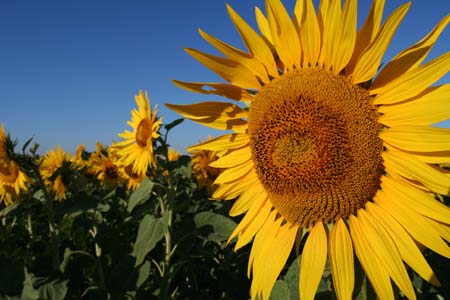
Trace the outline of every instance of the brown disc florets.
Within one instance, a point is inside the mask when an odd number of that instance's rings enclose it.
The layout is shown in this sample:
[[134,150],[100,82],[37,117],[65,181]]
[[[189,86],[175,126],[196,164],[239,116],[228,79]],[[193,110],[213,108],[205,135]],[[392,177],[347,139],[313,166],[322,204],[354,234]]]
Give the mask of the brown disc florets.
[[248,120],[251,150],[258,177],[267,192],[272,203],[279,213],[291,223],[307,226],[319,221],[332,222],[353,214],[375,195],[380,185],[380,178],[383,172],[382,150],[383,146],[379,134],[381,129],[376,109],[372,104],[372,99],[366,90],[353,84],[346,78],[318,68],[310,68],[289,72],[274,80],[259,91],[251,105]]
[[141,120],[137,128],[136,133],[136,141],[138,145],[142,147],[146,147],[147,145],[148,140],[152,134],[152,130],[150,121],[146,119],[142,119],[144,120]]

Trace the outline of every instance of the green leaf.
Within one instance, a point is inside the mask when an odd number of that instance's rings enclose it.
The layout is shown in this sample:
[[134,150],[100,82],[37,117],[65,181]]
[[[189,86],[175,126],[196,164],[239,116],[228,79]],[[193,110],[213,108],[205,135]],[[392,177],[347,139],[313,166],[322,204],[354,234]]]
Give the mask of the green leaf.
[[9,296],[4,294],[0,294],[0,300],[22,300],[20,297],[19,299],[19,295],[11,296]]
[[329,293],[333,291],[333,286],[331,274],[331,266],[328,260],[327,262],[324,271],[322,275],[322,278],[320,282],[317,290],[317,294],[331,294]]
[[144,261],[145,257],[156,245],[162,238],[167,231],[168,227],[167,222],[164,221],[164,217],[156,219],[150,215],[146,215],[141,222],[138,231],[137,237],[134,246],[132,255],[136,258],[135,266],[139,265]]
[[45,195],[42,189],[40,189],[38,190],[33,194],[33,198],[42,202],[46,202]]
[[151,262],[147,261],[139,268],[137,281],[136,283],[136,287],[139,288],[147,279],[150,274],[150,263]]
[[33,276],[32,274],[27,272],[26,267],[24,271],[25,278],[23,284],[23,288],[21,296],[21,299],[26,300],[37,300],[39,297],[39,292],[33,288]]
[[65,297],[67,292],[68,286],[68,280],[55,279],[42,285],[38,288],[39,295],[39,299],[58,300],[63,300]]
[[21,296],[21,300],[63,300],[66,295],[68,287],[68,280],[55,279],[50,281],[49,278],[39,277],[34,276],[32,273],[28,273],[26,269],[24,271],[25,278],[23,284],[23,288]]
[[213,232],[208,237],[209,240],[219,243],[228,239],[228,238],[235,228],[237,226],[235,222],[229,218],[212,212],[200,212],[194,216],[194,221],[197,228],[209,225],[213,227]]
[[281,280],[277,280],[272,290],[270,298],[272,300],[285,300],[290,299],[290,292],[287,283]]
[[72,251],[71,252],[70,248],[66,248],[64,254],[63,259],[60,265],[60,270],[63,274],[64,273],[68,263],[69,262]]
[[177,119],[166,125],[164,127],[167,132],[169,131],[176,126],[180,124],[184,121],[184,118],[181,118]]
[[131,213],[133,209],[137,206],[141,204],[148,199],[152,191],[154,184],[149,178],[145,178],[141,183],[137,189],[132,193],[129,199],[127,211]]
[[1,210],[0,211],[0,218],[3,218],[7,216],[11,213],[16,209],[19,208],[19,204],[16,203],[5,207]]
[[28,139],[24,144],[22,148],[22,151],[24,154],[26,149],[32,141],[33,139],[33,137],[32,137]]

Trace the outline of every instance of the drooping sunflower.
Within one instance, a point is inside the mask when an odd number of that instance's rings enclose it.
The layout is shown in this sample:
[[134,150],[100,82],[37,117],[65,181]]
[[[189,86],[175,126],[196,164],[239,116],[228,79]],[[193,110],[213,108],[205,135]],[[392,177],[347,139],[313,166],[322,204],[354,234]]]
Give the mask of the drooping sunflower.
[[133,131],[126,130],[118,135],[125,140],[115,143],[114,147],[117,149],[120,163],[124,165],[132,165],[133,172],[140,176],[144,176],[149,166],[155,166],[156,163],[153,151],[154,140],[159,137],[159,129],[163,120],[157,117],[157,107],[155,106],[153,111],[151,111],[150,103],[147,93],[140,91],[135,97],[138,109],[132,109],[132,119],[128,123],[129,126],[133,128]]
[[379,299],[395,299],[391,279],[408,299],[415,299],[415,293],[407,272],[405,264],[430,283],[438,285],[438,280],[417,246],[421,244],[446,257],[450,257],[450,249],[445,241],[450,241],[450,209],[435,199],[438,195],[450,193],[450,174],[437,165],[450,162],[450,130],[431,126],[450,117],[450,84],[431,86],[450,69],[450,51],[423,64],[425,58],[450,19],[449,14],[419,42],[400,52],[380,70],[381,61],[394,34],[411,3],[402,4],[381,24],[385,1],[374,0],[363,26],[357,32],[357,0],[347,0],[342,8],[340,0],[322,0],[316,10],[312,0],[297,0],[292,18],[279,0],[266,0],[266,14],[256,7],[256,18],[260,34],[250,26],[228,5],[228,12],[248,51],[240,50],[200,30],[201,36],[225,56],[216,56],[193,49],[185,49],[189,54],[224,79],[227,83],[191,82],[174,81],[178,86],[194,92],[224,96],[235,102],[206,102],[189,105],[167,104],[169,108],[194,121],[213,128],[234,131],[190,148],[194,150],[227,151],[213,166],[225,169],[215,181],[218,186],[212,197],[220,199],[237,199],[230,212],[232,216],[246,214],[229,239],[237,237],[236,250],[254,240],[247,270],[252,276],[251,299],[268,299],[274,284],[295,244],[307,233],[301,258],[299,282],[300,300],[314,299],[328,256],[337,299],[351,299],[354,286],[354,253],[358,258]]
[[60,201],[66,199],[66,194],[67,188],[62,175],[58,175],[52,182],[51,178],[56,171],[66,162],[70,162],[70,153],[64,151],[62,147],[58,146],[55,150],[51,149],[46,154],[43,158],[39,168],[45,184],[48,190],[54,192],[56,197]]
[[28,190],[27,186],[27,182],[30,182],[30,178],[20,168],[18,164],[9,157],[7,153],[6,146],[7,137],[6,137],[3,124],[0,127],[0,202],[2,202],[6,205],[11,205],[19,200],[19,195],[23,192]]
[[191,154],[192,168],[192,172],[197,181],[198,189],[206,188],[208,192],[212,191],[213,182],[221,172],[221,169],[213,167],[212,163],[213,164],[218,158],[216,151],[204,150],[193,150]]
[[98,180],[104,185],[110,187],[118,185],[121,180],[119,175],[119,171],[117,153],[116,149],[111,147],[105,148],[101,143],[97,142],[96,145],[96,151],[91,154],[89,161],[89,173],[97,177]]
[[126,183],[126,185],[127,189],[132,190],[136,190],[140,183],[143,181],[146,176],[144,175],[139,175],[133,172],[131,164],[127,166],[119,166],[118,169],[120,178]]
[[81,169],[88,166],[88,160],[86,156],[85,147],[85,145],[84,144],[80,144],[77,148],[75,153],[71,159],[71,161],[75,166],[76,169]]

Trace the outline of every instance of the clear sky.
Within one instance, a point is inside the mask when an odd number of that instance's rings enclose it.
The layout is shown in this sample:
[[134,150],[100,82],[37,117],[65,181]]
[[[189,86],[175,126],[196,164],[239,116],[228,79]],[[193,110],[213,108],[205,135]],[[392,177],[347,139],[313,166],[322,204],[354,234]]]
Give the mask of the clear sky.
[[[224,0],[176,0],[168,1],[146,0],[127,1],[111,0],[19,0],[0,2],[0,123],[5,124],[5,129],[22,142],[33,136],[41,146],[41,152],[60,145],[73,154],[77,145],[84,143],[88,150],[94,150],[96,140],[108,145],[114,140],[119,140],[116,134],[130,128],[126,123],[130,117],[130,110],[135,107],[134,96],[140,89],[148,91],[152,106],[157,104],[164,121],[168,123],[180,116],[166,109],[162,103],[168,102],[177,104],[220,99],[220,97],[208,96],[187,92],[176,87],[170,80],[175,79],[187,81],[218,81],[218,77],[183,51],[183,47],[192,47],[211,53],[216,53],[197,33],[199,28],[241,49],[242,43],[227,14]],[[396,34],[387,54],[382,61],[386,62],[399,51],[418,41],[433,28],[438,21],[450,12],[449,0],[415,0]],[[173,130],[169,138],[170,144],[181,151],[186,147],[206,138],[208,134],[217,135],[221,133],[187,121]],[[251,24],[255,25],[254,6],[264,7],[263,0],[228,0],[229,4]],[[446,28],[429,57],[433,58],[450,50],[450,29]],[[369,9],[371,1],[359,0],[359,21],[363,21]],[[404,1],[386,0],[385,17]],[[284,0],[286,6],[292,12],[294,0]],[[450,83],[450,77],[448,73],[439,83]],[[439,125],[450,127],[450,120]]]

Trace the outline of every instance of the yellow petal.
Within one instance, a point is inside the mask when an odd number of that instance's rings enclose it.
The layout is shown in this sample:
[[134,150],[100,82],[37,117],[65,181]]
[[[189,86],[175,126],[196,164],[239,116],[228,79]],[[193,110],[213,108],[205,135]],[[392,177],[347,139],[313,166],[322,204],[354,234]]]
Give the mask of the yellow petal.
[[331,70],[333,66],[334,58],[337,54],[336,50],[341,43],[340,41],[342,32],[341,15],[341,1],[321,1],[319,8],[319,18],[321,19],[322,29],[322,49],[321,53],[319,57],[319,66],[323,66],[327,69]]
[[262,217],[264,215],[263,211],[267,210],[266,219],[272,207],[270,202],[267,198],[267,196],[263,197],[260,197],[256,198],[250,208],[241,221],[232,233],[228,239],[228,243],[245,229],[252,222],[257,218]]
[[444,121],[450,118],[450,97],[447,96],[450,94],[450,84],[447,84],[439,86],[433,86],[426,89],[415,97],[411,98],[406,102],[395,105],[384,105],[380,106],[379,110],[382,114],[379,119],[380,123],[393,127],[394,126],[410,124],[419,125],[429,125]]
[[387,84],[380,90],[374,100],[374,104],[390,104],[397,103],[417,95],[423,91],[432,84],[437,81],[449,71],[450,67],[450,52],[442,55],[423,65],[413,69]]
[[391,201],[392,195],[386,193],[382,190],[379,190],[374,200],[376,204],[377,204],[396,219],[415,240],[434,251],[446,257],[450,258],[450,249],[424,217],[407,208],[398,206],[395,202]]
[[300,299],[305,300],[313,300],[315,295],[323,273],[327,257],[327,235],[322,222],[317,222],[311,230],[305,244],[301,258],[299,285]]
[[259,83],[257,79],[251,71],[246,67],[240,63],[232,60],[209,54],[200,51],[195,49],[186,48],[185,51],[194,58],[201,63],[224,79],[233,84],[244,88],[253,89],[257,89],[261,88],[261,84]]
[[300,34],[300,29],[302,25],[302,21],[304,8],[304,1],[302,0],[297,0],[295,3],[293,21],[298,34],[299,36]]
[[396,246],[389,235],[381,224],[380,224],[367,212],[363,209],[358,210],[358,218],[362,226],[363,226],[367,241],[368,241],[372,248],[372,252],[376,252],[383,263],[383,267],[386,269],[390,276],[400,289],[409,299],[413,300],[416,298],[414,290],[400,255]]
[[380,133],[380,136],[385,142],[403,150],[418,152],[429,152],[450,151],[450,129],[446,128],[439,128],[427,126],[404,125],[402,126],[396,126],[388,129]]
[[273,210],[266,219],[261,228],[256,235],[251,250],[249,259],[247,275],[249,276],[253,271],[253,277],[251,289],[251,294],[255,293],[259,293],[260,279],[262,274],[254,271],[261,267],[261,253],[266,249],[266,245],[270,244],[278,231],[282,221],[282,218],[275,219],[277,214],[275,210]]
[[232,6],[227,5],[227,9],[230,17],[236,28],[239,32],[243,41],[247,48],[253,56],[265,66],[269,75],[273,77],[278,77],[278,73],[275,62],[274,58],[270,49],[262,37],[255,32],[253,28],[246,23],[231,7]]
[[199,150],[220,151],[224,151],[241,148],[241,147],[248,146],[249,142],[249,136],[246,134],[235,133],[231,134],[226,134],[210,140],[198,144],[187,148],[187,151],[191,152]]
[[353,249],[352,242],[344,221],[340,218],[331,229],[329,239],[329,252],[333,283],[336,291],[337,299],[342,300],[351,300],[354,287],[354,272]]
[[333,70],[336,75],[345,68],[349,62],[352,56],[355,46],[356,40],[357,18],[357,0],[346,0],[342,17],[342,31],[340,39],[339,44],[337,44],[336,51],[333,60]]
[[448,194],[450,189],[450,175],[442,172],[438,169],[422,162],[406,154],[399,151],[388,151],[383,153],[384,163],[386,170],[388,174],[398,175],[420,183],[431,190],[444,195]]
[[209,164],[209,166],[216,168],[227,168],[242,164],[245,162],[249,161],[252,157],[252,155],[250,147],[245,147],[240,149],[234,150],[228,154],[224,155],[217,160]]
[[179,87],[189,91],[204,94],[213,94],[225,97],[233,100],[244,101],[251,101],[255,98],[247,91],[237,86],[221,83],[195,82],[185,82],[177,80],[173,80],[173,83]]
[[260,9],[257,7],[255,7],[255,15],[258,27],[264,39],[265,38],[266,39],[269,46],[270,48],[273,44],[273,39],[271,35],[269,24],[267,19]]
[[303,53],[304,56],[303,67],[315,66],[318,60],[321,49],[321,39],[322,39],[317,17],[312,0],[304,0],[303,9],[303,13],[302,20],[300,28],[300,41],[302,45]]
[[387,176],[383,177],[383,190],[392,195],[392,199],[398,206],[405,207],[405,206],[415,211],[420,214],[444,223],[450,224],[450,208],[440,202],[434,198],[434,194],[427,193],[412,186],[408,185],[397,179]]
[[269,299],[270,294],[275,282],[287,260],[292,250],[299,226],[287,223],[280,227],[280,228],[274,239],[268,246],[263,256],[265,257],[263,267],[264,269],[260,271],[264,273],[263,284],[262,299]]
[[[404,151],[403,149],[403,152],[418,160],[428,164],[439,164],[450,163],[450,151],[434,152],[418,152]],[[392,150],[396,150],[398,151],[399,149],[394,147],[387,144],[385,144],[386,148]]]
[[354,51],[352,56],[346,68],[346,75],[351,74],[354,70],[356,63],[363,52],[371,43],[374,39],[377,34],[378,34],[382,18],[385,2],[385,0],[373,0],[370,10],[363,25],[358,32],[356,39]]
[[450,14],[441,20],[429,34],[416,44],[404,50],[393,58],[380,72],[371,86],[371,93],[377,94],[382,87],[399,77],[410,69],[419,65],[426,57],[441,33],[450,21]]
[[237,199],[230,210],[229,215],[234,217],[243,213],[249,209],[254,202],[256,198],[261,197],[265,197],[265,192],[263,186],[260,184],[253,184]]
[[395,32],[406,13],[411,3],[405,3],[393,12],[386,21],[372,43],[363,52],[357,62],[354,70],[351,74],[353,77],[353,84],[369,81],[374,77],[378,69],[383,56]]
[[270,201],[266,201],[265,205],[261,208],[257,215],[247,226],[243,228],[239,234],[237,242],[235,246],[235,251],[248,244],[258,232],[266,221],[268,217],[272,207]]
[[216,184],[221,184],[234,181],[240,178],[241,178],[247,174],[252,170],[254,170],[254,165],[253,160],[249,162],[243,163],[242,165],[236,166],[225,170],[218,176],[214,182]]
[[240,63],[246,67],[254,73],[262,82],[267,83],[270,81],[267,73],[263,65],[259,61],[255,59],[250,55],[222,41],[212,36],[201,30],[199,30],[200,35],[209,43],[213,46],[223,54],[232,60]]
[[245,132],[247,128],[247,123],[243,118],[247,117],[248,113],[235,104],[224,102],[209,102],[209,101],[186,105],[164,104],[170,109],[195,122],[212,128],[224,130],[233,130],[237,132]]
[[214,191],[212,198],[215,199],[229,200],[234,199],[239,196],[244,192],[251,186],[259,183],[258,179],[254,170],[250,171],[241,177],[237,178],[233,181],[220,184]]
[[442,238],[448,242],[450,242],[450,226],[446,224],[443,224],[439,222],[437,222],[431,219],[427,219],[428,223],[434,228],[441,238]]
[[289,15],[280,0],[266,0],[266,10],[271,33],[276,51],[285,68],[289,70],[300,67],[301,51],[299,38],[294,25]]
[[366,205],[367,212],[378,222],[382,224],[391,237],[399,251],[400,254],[403,260],[423,278],[434,285],[439,286],[440,284],[432,270],[414,241],[401,225],[389,214],[382,210],[378,205],[368,202]]
[[367,241],[365,228],[357,217],[351,215],[349,224],[350,226],[350,231],[353,242],[355,248],[355,252],[361,264],[377,295],[380,300],[389,300],[394,299],[393,291],[388,273],[384,267],[384,262],[380,258],[377,253],[373,251],[372,245]]

